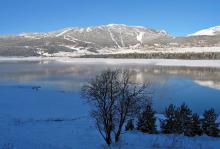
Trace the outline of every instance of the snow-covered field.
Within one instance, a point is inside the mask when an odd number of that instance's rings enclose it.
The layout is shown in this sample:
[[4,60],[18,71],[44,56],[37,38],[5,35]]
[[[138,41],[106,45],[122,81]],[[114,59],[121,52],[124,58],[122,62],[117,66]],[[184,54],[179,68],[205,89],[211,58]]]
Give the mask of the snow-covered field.
[[64,59],[56,59],[57,61],[64,62],[74,63],[87,64],[98,64],[96,63],[105,64],[119,64],[117,65],[128,64],[128,65],[135,64],[151,65],[160,66],[176,66],[195,67],[220,67],[220,60],[187,60],[169,59],[115,59],[97,58],[68,58]]
[[[2,85],[0,87],[0,148],[7,149],[83,149],[103,149],[108,148],[96,129],[92,120],[89,116],[89,106],[85,101],[81,99],[79,95],[74,92],[68,92],[60,90],[45,88],[40,88],[31,86],[19,85]],[[188,137],[172,135],[151,135],[145,134],[135,131],[131,132],[123,133],[121,142],[118,144],[113,144],[111,148],[114,149],[149,149],[153,148],[158,149],[168,149],[172,148],[177,149],[219,149],[220,143],[220,138],[213,138],[205,136],[189,138]],[[156,115],[160,118],[161,118],[161,115]]]
[[[98,53],[95,53],[88,50],[90,48],[78,47],[71,46],[65,45],[59,45],[72,49],[76,50],[75,51],[67,52],[60,51],[56,53],[50,54],[41,50],[38,52],[40,55],[48,57],[76,57],[88,55],[99,55],[118,54],[130,54],[134,53],[143,54],[153,54],[151,53],[158,54],[162,53],[165,54],[178,54],[195,53],[199,54],[204,53],[219,53],[220,51],[220,47],[181,47],[161,48],[152,48],[154,49],[137,48],[141,46],[140,43],[137,44],[133,46],[127,47],[120,47],[120,46],[114,39],[113,41],[117,46],[119,48],[105,48],[98,50]],[[171,43],[174,44],[178,44],[176,43]]]
[[132,64],[136,64],[141,65],[139,64],[146,65],[165,66],[174,66],[193,67],[212,67],[219,68],[220,66],[220,60],[190,60],[170,59],[122,59],[102,58],[79,58],[61,57],[0,57],[0,62],[13,61],[45,61],[43,62],[50,61],[56,61],[64,63],[84,64],[110,64],[117,65],[126,64],[130,65]]

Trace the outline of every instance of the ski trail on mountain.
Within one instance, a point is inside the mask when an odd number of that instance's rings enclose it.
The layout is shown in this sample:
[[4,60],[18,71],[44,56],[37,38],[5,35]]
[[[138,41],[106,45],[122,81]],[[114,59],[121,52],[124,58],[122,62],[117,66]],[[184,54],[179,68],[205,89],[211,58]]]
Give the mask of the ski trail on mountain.
[[137,36],[136,37],[137,41],[139,41],[142,45],[143,41],[142,40],[145,33],[146,32],[142,32],[138,31],[136,34]]
[[122,36],[122,31],[120,27],[120,38],[122,47],[126,47],[125,46]]
[[111,31],[109,27],[108,29],[109,34],[110,32],[110,36],[112,40],[118,47],[119,48],[121,48],[121,46],[119,45],[114,37],[113,33]]
[[59,37],[63,35],[73,29],[67,29],[62,32],[56,35],[56,37]]

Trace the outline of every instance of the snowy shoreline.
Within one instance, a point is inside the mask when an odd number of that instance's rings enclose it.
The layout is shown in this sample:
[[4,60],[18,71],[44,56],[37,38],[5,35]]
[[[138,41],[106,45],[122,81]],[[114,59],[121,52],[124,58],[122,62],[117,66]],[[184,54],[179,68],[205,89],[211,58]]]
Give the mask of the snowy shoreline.
[[98,64],[117,65],[141,65],[160,66],[169,66],[188,67],[213,67],[220,68],[220,60],[192,60],[172,59],[124,59],[104,58],[80,58],[60,57],[0,57],[0,64],[1,62],[18,61],[54,61],[64,63],[84,64]]

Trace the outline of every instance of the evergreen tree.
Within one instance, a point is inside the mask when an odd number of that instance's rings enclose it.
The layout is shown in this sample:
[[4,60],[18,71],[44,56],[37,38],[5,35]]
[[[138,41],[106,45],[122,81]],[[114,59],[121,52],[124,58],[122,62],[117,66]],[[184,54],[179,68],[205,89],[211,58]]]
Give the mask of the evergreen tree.
[[192,112],[190,108],[184,103],[175,111],[175,133],[181,134],[184,133],[186,135],[190,135],[191,123]]
[[161,121],[161,128],[162,132],[166,134],[173,133],[175,132],[175,122],[176,120],[175,115],[176,109],[174,105],[172,104],[170,104],[168,108],[165,109],[165,113],[164,114],[166,118],[166,119]]
[[199,135],[199,137],[202,133],[202,126],[201,121],[198,114],[194,113],[192,116],[191,126],[191,130],[189,136],[194,136]]
[[209,136],[210,136],[218,137],[219,135],[219,133],[220,131],[218,127],[220,125],[217,123],[216,122],[218,116],[215,112],[213,108],[204,112],[203,117],[204,117],[202,123],[203,132]]
[[133,120],[131,118],[127,123],[125,127],[126,132],[127,131],[135,129],[134,128]]
[[152,106],[149,104],[148,104],[145,109],[141,114],[138,119],[137,129],[143,132],[153,134],[157,132],[156,127],[155,121],[156,123],[155,111],[153,111]]

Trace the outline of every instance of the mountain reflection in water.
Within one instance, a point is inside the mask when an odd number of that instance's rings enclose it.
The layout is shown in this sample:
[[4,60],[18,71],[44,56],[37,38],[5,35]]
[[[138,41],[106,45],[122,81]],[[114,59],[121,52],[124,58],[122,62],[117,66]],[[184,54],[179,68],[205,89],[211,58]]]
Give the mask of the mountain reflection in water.
[[160,112],[165,108],[163,107],[170,103],[179,104],[185,102],[190,105],[195,112],[201,112],[205,109],[213,107],[220,113],[220,68],[186,67],[173,67],[142,65],[127,65],[85,64],[61,63],[53,61],[35,61],[29,62],[21,61],[19,62],[0,62],[0,80],[1,84],[37,85],[44,87],[54,88],[65,91],[71,91],[79,93],[81,86],[102,71],[106,69],[118,69],[122,70],[129,69],[132,73],[132,80],[139,83],[150,82],[152,83],[152,88],[154,92],[153,101],[155,108]]

